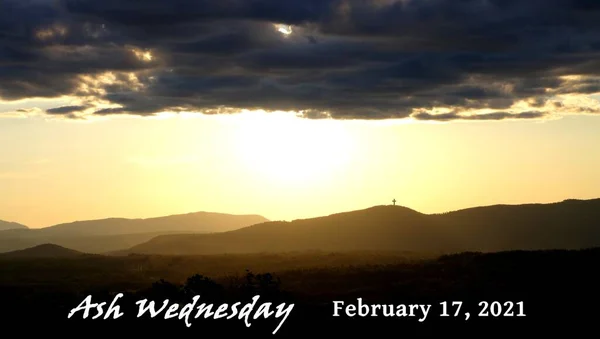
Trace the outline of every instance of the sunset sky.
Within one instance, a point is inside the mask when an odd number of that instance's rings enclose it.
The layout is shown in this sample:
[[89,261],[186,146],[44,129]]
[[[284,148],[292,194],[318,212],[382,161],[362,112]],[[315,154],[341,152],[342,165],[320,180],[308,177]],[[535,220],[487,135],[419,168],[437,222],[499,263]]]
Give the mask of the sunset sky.
[[150,217],[199,211],[262,215],[272,220],[292,220],[388,204],[395,198],[399,204],[427,213],[501,203],[555,202],[570,198],[600,198],[600,1],[364,0],[143,1],[123,0],[86,1],[76,0],[6,0],[0,6],[0,219],[37,227],[78,220],[111,217]]

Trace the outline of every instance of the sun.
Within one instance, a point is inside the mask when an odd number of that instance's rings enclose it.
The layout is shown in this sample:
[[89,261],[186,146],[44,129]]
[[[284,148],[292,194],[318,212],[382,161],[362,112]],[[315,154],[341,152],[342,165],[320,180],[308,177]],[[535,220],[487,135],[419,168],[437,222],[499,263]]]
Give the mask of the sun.
[[287,36],[293,33],[292,27],[289,25],[277,24],[273,25],[275,26],[276,30],[285,36]]
[[324,184],[329,180],[333,179],[346,168],[351,156],[352,145],[348,134],[342,125],[338,122],[314,121],[296,117],[292,115],[278,115],[274,113],[267,113],[259,118],[247,119],[245,123],[241,124],[238,130],[236,143],[241,161],[249,176],[266,183],[291,188],[307,188],[311,186]]

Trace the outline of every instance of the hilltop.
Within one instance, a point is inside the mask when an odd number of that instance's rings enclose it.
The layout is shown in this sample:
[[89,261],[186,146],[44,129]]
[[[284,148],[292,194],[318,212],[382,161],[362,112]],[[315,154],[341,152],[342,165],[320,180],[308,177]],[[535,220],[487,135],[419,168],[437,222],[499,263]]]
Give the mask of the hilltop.
[[340,213],[324,217],[296,220],[289,222],[281,221],[261,223],[233,231],[207,235],[170,235],[160,236],[130,249],[128,253],[185,255],[190,254],[247,253],[266,252],[280,252],[322,250],[327,251],[356,251],[365,250],[382,251],[397,250],[408,251],[428,249],[435,250],[443,243],[447,242],[441,230],[427,220],[427,216],[405,207],[395,206],[377,206],[363,210]]
[[23,229],[28,229],[28,227],[24,225],[15,222],[11,222],[0,220],[0,231],[4,230]]
[[0,254],[1,259],[2,258],[65,258],[76,257],[81,256],[86,254],[78,251],[77,251],[53,244],[43,244],[29,248]]
[[600,199],[590,200],[567,200],[559,203],[545,204],[499,205],[472,208],[441,214],[424,214],[402,206],[377,206],[362,210],[340,213],[322,217],[284,222],[266,222],[231,231],[212,234],[187,234],[159,236],[120,253],[183,255],[302,251],[316,250],[331,251],[354,251],[361,250],[384,251],[409,251],[439,253],[466,251],[484,251],[562,249],[576,249],[600,246]]
[[45,235],[82,236],[117,235],[140,233],[161,232],[223,232],[258,223],[268,221],[268,219],[258,215],[237,215],[220,213],[204,212],[196,212],[194,213],[182,214],[151,218],[142,219],[112,218],[93,220],[78,221],[60,224],[40,229],[31,230]]

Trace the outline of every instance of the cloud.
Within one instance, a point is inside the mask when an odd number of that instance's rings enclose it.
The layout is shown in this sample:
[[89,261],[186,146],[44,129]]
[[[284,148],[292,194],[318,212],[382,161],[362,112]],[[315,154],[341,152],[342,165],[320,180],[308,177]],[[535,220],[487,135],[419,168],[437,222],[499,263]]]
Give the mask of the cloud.
[[74,105],[70,105],[72,106],[64,106],[48,109],[47,108],[46,113],[51,114],[67,114],[75,112],[84,111],[87,107],[88,106],[84,106],[78,105],[80,106]]
[[[295,111],[305,118],[362,119],[407,118],[445,120],[472,120],[535,119],[551,114],[596,114],[596,109],[560,106],[562,100],[574,96],[587,96],[600,92],[600,3],[589,0],[533,0],[529,1],[495,0],[273,0],[221,1],[149,0],[142,2],[130,0],[83,0],[31,1],[5,0],[0,15],[0,98],[5,101],[32,98],[73,97],[73,105],[48,109],[45,113],[66,116],[134,114],[144,116],[164,112],[200,112],[210,114],[235,110]],[[434,115],[439,107],[455,113],[444,116]],[[291,35],[279,32],[280,24],[291,28]]]
[[531,112],[510,113],[506,112],[498,112],[467,115],[462,115],[456,112],[443,113],[437,114],[431,114],[427,112],[423,112],[415,114],[412,117],[418,120],[437,121],[464,120],[498,120],[521,119],[530,119],[546,117],[547,113],[543,112],[531,111]]

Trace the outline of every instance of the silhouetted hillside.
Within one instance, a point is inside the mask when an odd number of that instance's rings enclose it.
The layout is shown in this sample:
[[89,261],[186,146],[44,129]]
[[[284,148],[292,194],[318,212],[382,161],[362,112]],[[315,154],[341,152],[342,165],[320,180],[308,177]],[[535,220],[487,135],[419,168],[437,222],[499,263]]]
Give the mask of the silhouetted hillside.
[[86,254],[81,252],[66,248],[53,244],[44,244],[21,250],[14,251],[0,254],[0,257],[5,258],[67,258],[80,256]]
[[0,230],[4,230],[21,229],[28,229],[28,227],[24,225],[14,222],[9,222],[1,220],[0,221]]
[[27,248],[46,243],[51,243],[76,250],[88,253],[102,253],[111,252],[128,248],[147,241],[159,235],[170,234],[178,234],[175,232],[163,232],[141,233],[115,235],[95,236],[56,236],[52,235],[46,236],[35,236],[28,232],[23,236],[19,236],[26,232],[12,232],[8,234],[0,233],[0,253]]
[[498,205],[466,209],[435,216],[436,222],[442,224],[447,228],[454,230],[455,239],[465,250],[482,251],[499,251],[527,249],[531,250],[544,249],[574,249],[595,247],[600,245],[600,199],[586,200],[576,200],[570,199],[562,202],[546,204]]
[[110,219],[79,221],[68,223],[60,224],[37,230],[40,234],[49,235],[89,236],[106,235],[117,235],[138,233],[161,232],[199,232],[204,233],[229,231],[269,220],[259,215],[235,215],[218,213],[200,212],[187,214],[175,215],[154,218],[142,219],[108,218]]
[[145,243],[131,248],[127,253],[162,254],[207,254],[298,251],[313,250],[336,251],[363,250],[386,251],[454,252],[461,251],[497,251],[519,249],[573,249],[600,246],[600,199],[586,201],[572,200],[551,204],[503,205],[473,208],[443,214],[427,215],[401,206],[379,206],[363,210],[336,214],[324,217],[286,222],[267,222],[233,231],[215,234],[193,235],[171,235],[159,236]]
[[169,235],[157,237],[144,244],[133,247],[129,252],[142,253],[179,254],[202,254],[297,251],[316,250],[336,251],[377,250],[381,251],[392,250],[434,250],[449,242],[442,230],[428,220],[427,216],[407,208],[396,206],[378,206],[368,209],[331,215],[326,217],[298,220],[290,222],[267,222],[229,232],[207,235]]
[[144,219],[135,219],[115,218],[72,222],[39,229],[15,229],[0,231],[0,252],[4,252],[21,249],[45,243],[53,243],[86,252],[101,253],[127,248],[146,241],[158,235],[178,233],[204,233],[228,231],[267,221],[264,217],[256,215],[237,215],[203,212]]

